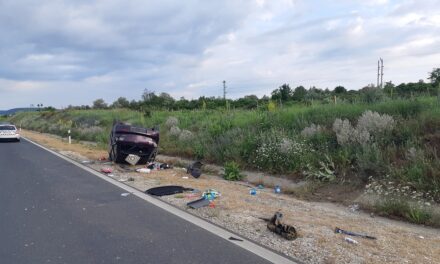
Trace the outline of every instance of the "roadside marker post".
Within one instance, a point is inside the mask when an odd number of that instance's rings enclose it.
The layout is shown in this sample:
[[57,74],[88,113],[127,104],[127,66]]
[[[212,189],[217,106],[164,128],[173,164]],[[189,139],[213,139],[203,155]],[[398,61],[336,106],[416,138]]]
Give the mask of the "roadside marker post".
[[68,130],[68,141],[70,145],[71,143],[71,134],[70,136],[71,130]]

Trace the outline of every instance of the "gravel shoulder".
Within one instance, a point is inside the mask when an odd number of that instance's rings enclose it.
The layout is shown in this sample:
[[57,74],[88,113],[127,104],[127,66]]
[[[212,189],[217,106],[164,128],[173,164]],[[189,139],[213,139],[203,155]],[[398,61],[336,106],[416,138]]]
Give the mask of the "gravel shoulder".
[[[216,175],[203,174],[199,179],[194,179],[181,168],[153,171],[147,174],[129,172],[114,164],[95,163],[86,164],[97,171],[105,167],[112,168],[113,172],[110,176],[142,191],[158,186],[167,185],[180,185],[197,189],[202,191],[206,189],[217,189],[222,196],[214,200],[215,207],[206,207],[194,210],[187,208],[186,203],[198,198],[191,194],[179,194],[172,196],[166,196],[161,199],[172,204],[277,251],[299,259],[307,263],[440,263],[440,229],[425,227],[379,217],[373,217],[369,214],[356,210],[352,210],[346,206],[332,203],[303,201],[286,194],[275,194],[271,188],[257,190],[257,195],[250,195],[249,190],[254,186],[244,182],[232,182],[226,181]],[[88,161],[97,161],[100,157],[107,156],[106,152],[89,145],[79,144],[67,144],[62,139],[39,133],[27,131],[22,131],[23,136],[57,151],[79,162]],[[287,241],[271,232],[266,227],[266,223],[260,218],[269,218],[279,209],[284,215],[285,221],[295,227],[300,236],[294,241]],[[336,227],[355,232],[364,233],[377,237],[377,241],[353,237],[359,244],[351,244],[346,242],[343,235],[333,233]]]

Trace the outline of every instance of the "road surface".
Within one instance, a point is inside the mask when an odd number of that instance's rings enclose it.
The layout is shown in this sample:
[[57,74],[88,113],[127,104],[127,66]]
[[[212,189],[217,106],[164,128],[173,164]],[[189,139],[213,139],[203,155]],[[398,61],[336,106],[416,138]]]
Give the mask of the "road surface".
[[49,263],[180,263],[201,263],[205,264],[220,263],[268,263],[266,260],[133,195],[125,197],[120,195],[125,191],[66,161],[22,139],[20,143],[0,142],[0,263],[8,264]]

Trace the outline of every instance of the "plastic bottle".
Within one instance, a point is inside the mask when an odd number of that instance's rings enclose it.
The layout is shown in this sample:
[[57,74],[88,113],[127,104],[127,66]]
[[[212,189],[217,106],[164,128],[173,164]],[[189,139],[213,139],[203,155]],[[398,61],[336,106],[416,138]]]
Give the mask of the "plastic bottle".
[[349,243],[354,244],[358,244],[358,241],[355,240],[348,237],[345,237],[344,240]]

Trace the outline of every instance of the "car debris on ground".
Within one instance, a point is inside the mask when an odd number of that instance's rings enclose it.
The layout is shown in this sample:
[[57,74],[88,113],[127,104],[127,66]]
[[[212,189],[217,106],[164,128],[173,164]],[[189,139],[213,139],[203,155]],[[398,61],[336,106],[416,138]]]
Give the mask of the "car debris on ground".
[[211,201],[203,197],[197,200],[193,201],[192,201],[188,203],[187,202],[187,206],[193,209],[197,209],[202,207],[209,206]]
[[168,186],[163,186],[151,188],[145,191],[145,193],[156,196],[163,196],[176,194],[181,193],[188,191],[192,191],[194,189],[190,188],[186,188],[181,186],[170,185]]
[[296,229],[292,226],[284,223],[282,222],[283,218],[283,214],[280,212],[276,212],[272,218],[268,219],[260,218],[263,220],[267,221],[267,228],[271,231],[275,233],[288,240],[293,240],[297,238],[297,233]]
[[209,189],[207,190],[202,193],[202,197],[208,200],[213,200],[222,195],[221,194],[221,193],[214,189]]
[[113,172],[112,168],[107,168],[106,166],[105,168],[101,168],[101,172],[106,173],[104,174],[109,174]]
[[358,244],[359,242],[355,240],[348,237],[344,237],[344,240],[349,243],[352,244]]
[[201,169],[203,165],[200,161],[195,161],[187,167],[187,173],[194,177],[195,178],[199,178],[201,175]]
[[343,234],[353,236],[369,239],[373,239],[373,240],[377,239],[376,237],[367,235],[365,234],[357,233],[349,231],[344,230],[337,227],[335,229],[335,233]]
[[137,171],[135,172],[144,173],[150,173],[151,171],[151,169],[145,168],[140,168],[135,170]]

